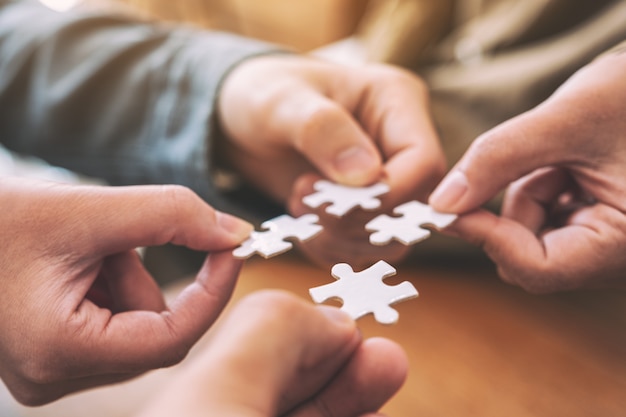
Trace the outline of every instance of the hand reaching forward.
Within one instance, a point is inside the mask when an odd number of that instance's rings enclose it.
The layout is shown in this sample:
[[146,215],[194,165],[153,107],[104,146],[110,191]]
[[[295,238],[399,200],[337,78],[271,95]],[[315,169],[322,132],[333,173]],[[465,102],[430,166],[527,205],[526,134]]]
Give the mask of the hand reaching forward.
[[166,306],[159,288],[145,269],[135,250],[136,247],[171,243],[205,251],[222,251],[237,245],[250,231],[249,225],[228,215],[216,212],[186,188],[175,186],[113,187],[72,186],[0,177],[0,238],[3,242],[0,256],[0,376],[17,400],[28,405],[44,404],[74,391],[124,380],[150,369],[171,365],[181,360],[192,345],[212,324],[230,297],[241,264],[227,252],[210,255],[194,283],[187,287],[170,306]]
[[[312,190],[311,179],[322,177],[346,185],[364,186],[382,180],[390,185],[391,191],[383,198],[384,210],[389,210],[401,203],[416,198],[425,199],[445,172],[445,159],[430,117],[427,88],[419,78],[405,71],[382,65],[345,66],[305,57],[282,55],[250,59],[235,69],[226,79],[220,95],[219,108],[221,126],[227,138],[222,143],[222,158],[249,183],[279,202],[288,205],[292,214],[299,215],[311,210],[302,205],[301,198]],[[345,218],[338,222],[323,218],[325,233],[305,245],[310,255],[325,263],[350,260],[354,264],[379,258],[380,248],[372,248],[363,232],[363,226],[374,214],[366,218]],[[340,248],[344,256],[341,260],[336,257]],[[392,260],[394,254],[388,253],[386,259]]]
[[375,416],[375,412],[397,391],[404,381],[408,366],[406,356],[399,346],[386,339],[362,340],[353,320],[336,308],[326,306],[318,307],[283,292],[263,291],[249,296],[240,302],[221,325],[205,351],[187,364],[158,397],[139,416],[146,417],[181,415],[189,417],[214,416],[263,417],[287,416],[292,417],[333,417]]
[[[482,246],[497,265],[503,279],[537,293],[584,288],[615,287],[626,288],[626,76],[626,53],[603,56],[578,72],[549,99],[538,107],[499,126],[477,139],[430,198],[430,203],[441,211],[465,213],[448,231]],[[481,210],[471,212],[510,183],[500,218]]]

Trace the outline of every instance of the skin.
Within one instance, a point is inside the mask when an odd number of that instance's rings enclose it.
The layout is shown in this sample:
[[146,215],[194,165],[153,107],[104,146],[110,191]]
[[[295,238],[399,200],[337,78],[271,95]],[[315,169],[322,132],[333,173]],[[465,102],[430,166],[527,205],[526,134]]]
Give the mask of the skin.
[[[247,237],[252,226],[211,208],[185,187],[82,187],[0,178],[1,228],[6,243],[0,257],[2,287],[0,325],[0,376],[18,401],[30,405],[41,405],[76,391],[129,379],[147,370],[177,363],[215,320],[230,297],[241,263],[233,259],[229,251]],[[425,198],[445,172],[444,158],[427,111],[428,91],[420,80],[408,72],[376,65],[360,68],[345,67],[309,58],[283,55],[253,58],[242,63],[226,77],[218,102],[220,124],[226,139],[219,144],[219,158],[261,191],[285,205],[296,217],[310,210],[302,205],[301,198],[312,191],[312,183],[321,176],[348,185],[363,185],[385,180],[393,190],[384,197],[382,210],[388,210],[410,198]],[[353,212],[350,222],[337,220],[319,212],[327,231],[302,248],[321,264],[349,261],[356,267],[382,257],[391,261],[404,255],[407,249],[397,244],[375,249],[367,241],[363,225],[377,213]],[[156,283],[144,268],[135,248],[171,243],[210,253],[196,280],[173,304],[167,306]],[[367,342],[365,352],[379,349],[380,342]],[[362,353],[354,360],[369,362],[370,353]],[[330,382],[334,374],[323,376]]]
[[[0,254],[0,335],[0,376],[16,399],[26,405],[41,405],[75,391],[128,379],[150,369],[171,365],[180,361],[195,342],[213,323],[231,295],[241,264],[227,252],[246,237],[252,228],[249,224],[212,209],[188,189],[177,186],[107,187],[65,185],[6,177],[0,179],[0,228],[4,242]],[[135,248],[169,243],[211,252],[193,284],[189,285],[170,306],[166,305],[159,287],[144,268]]]
[[[409,72],[383,65],[372,65],[356,67],[344,66],[301,56],[281,55],[251,59],[238,66],[225,80],[219,99],[219,121],[225,137],[221,144],[221,158],[246,181],[288,208],[292,215],[299,216],[312,210],[302,204],[302,197],[312,192],[314,181],[323,177],[345,185],[365,186],[382,180],[390,185],[391,191],[382,198],[382,211],[389,211],[400,203],[417,198],[424,201],[445,172],[445,159],[430,117],[427,88],[419,78]],[[356,267],[382,258],[392,261],[403,256],[407,250],[399,244],[373,248],[368,242],[362,226],[378,213],[356,211],[339,220],[328,216],[321,209],[316,211],[326,229],[321,235],[303,245],[303,249],[315,260],[325,265],[348,260]]]
[[[441,211],[464,214],[446,231],[483,247],[496,264],[502,279],[534,293],[540,293],[587,288],[626,288],[626,127],[626,53],[604,55],[579,71],[546,101],[537,107],[497,127],[478,138],[431,196],[429,204]],[[481,205],[508,186],[500,216],[478,209]]]
[[285,292],[273,291],[262,291],[249,296],[241,301],[228,316],[201,355],[187,365],[138,417],[184,415],[190,417],[216,415],[247,417],[287,416],[292,417],[373,417],[381,415],[375,413],[399,388],[405,380],[408,364],[405,353],[397,344],[382,338],[363,340],[353,320],[335,307],[315,306]]

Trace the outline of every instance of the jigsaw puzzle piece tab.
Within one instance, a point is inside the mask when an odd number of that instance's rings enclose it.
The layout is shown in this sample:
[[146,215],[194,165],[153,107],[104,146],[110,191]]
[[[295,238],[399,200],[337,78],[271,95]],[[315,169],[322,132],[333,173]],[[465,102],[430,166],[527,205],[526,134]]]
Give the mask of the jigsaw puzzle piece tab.
[[261,227],[268,230],[262,231],[253,231],[248,239],[232,252],[234,257],[241,259],[247,258],[255,254],[259,254],[265,258],[269,258],[285,252],[292,248],[294,244],[284,239],[293,238],[301,241],[305,241],[315,236],[322,231],[323,227],[317,224],[319,217],[314,214],[306,214],[296,219],[288,215],[282,215],[263,223]]
[[416,297],[418,293],[414,286],[407,281],[395,286],[389,286],[383,282],[384,278],[394,275],[397,271],[392,266],[383,261],[380,261],[363,271],[355,273],[350,265],[343,263],[333,266],[331,273],[336,280],[335,282],[310,289],[309,292],[313,300],[317,303],[322,303],[330,299],[340,299],[343,303],[341,309],[351,316],[355,320],[367,314],[372,313],[377,322],[384,324],[392,324],[397,322],[399,315],[397,311],[389,306],[395,303]]
[[399,216],[394,217],[383,214],[376,217],[364,226],[367,231],[373,232],[370,236],[370,243],[377,245],[384,245],[395,239],[405,245],[411,245],[428,238],[432,233],[422,226],[433,226],[440,229],[450,225],[457,217],[456,215],[438,212],[428,205],[417,201],[410,201],[395,208],[393,213]]
[[312,208],[316,208],[326,203],[330,203],[325,210],[328,213],[337,217],[341,217],[353,209],[359,207],[365,210],[374,210],[380,207],[381,202],[377,197],[389,191],[389,186],[383,183],[379,183],[366,187],[354,187],[337,184],[324,180],[319,180],[313,185],[316,192],[303,198],[303,203]]
[[285,252],[289,250],[293,247],[292,243],[284,240],[283,236],[277,234],[270,231],[260,231],[262,232],[253,231],[248,239],[242,243],[239,247],[233,250],[233,256],[239,259],[245,259],[257,253],[267,259]]
[[317,235],[324,228],[320,225],[316,224],[319,220],[318,216],[314,214],[306,214],[298,218],[294,218],[288,215],[282,215],[270,220],[265,221],[261,226],[263,228],[285,237],[291,237],[296,238],[301,241],[307,240]]

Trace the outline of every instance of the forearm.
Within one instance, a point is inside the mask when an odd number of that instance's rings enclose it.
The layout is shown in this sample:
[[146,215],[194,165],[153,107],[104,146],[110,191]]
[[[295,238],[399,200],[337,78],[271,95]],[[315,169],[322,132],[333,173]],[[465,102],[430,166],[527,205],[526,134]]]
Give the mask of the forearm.
[[113,184],[150,183],[176,183],[188,185],[208,200],[215,192],[210,177],[211,138],[215,134],[214,121],[215,101],[222,79],[232,66],[249,56],[272,51],[275,47],[229,35],[139,21],[127,16],[85,12],[55,13],[34,1],[0,2],[0,80],[0,140],[8,147],[18,152],[36,155],[52,163],[89,175],[103,178]]

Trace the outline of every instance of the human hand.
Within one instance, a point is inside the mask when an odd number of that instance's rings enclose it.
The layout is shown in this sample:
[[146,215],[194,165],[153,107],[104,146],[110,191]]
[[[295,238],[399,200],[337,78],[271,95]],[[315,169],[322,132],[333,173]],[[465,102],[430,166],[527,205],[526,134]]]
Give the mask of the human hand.
[[140,415],[147,417],[182,415],[189,417],[212,416],[265,417],[283,416],[296,417],[351,416],[371,417],[402,385],[408,368],[407,359],[402,349],[391,341],[379,338],[362,341],[354,321],[335,307],[313,305],[286,293],[275,291],[262,291],[249,296],[240,302],[221,324],[206,349],[196,358],[183,365],[182,370]]
[[0,375],[17,400],[27,405],[37,405],[52,401],[71,392],[128,379],[149,369],[171,365],[181,360],[193,344],[212,324],[230,297],[241,264],[228,252],[211,254],[193,282],[167,307],[159,288],[144,267],[134,248],[171,243],[205,251],[222,251],[237,245],[250,231],[251,226],[226,214],[216,212],[186,188],[174,186],[117,187],[72,186],[4,177],[0,179],[0,225],[2,244],[0,263]]
[[[418,198],[425,199],[445,172],[445,159],[429,114],[428,90],[420,79],[405,71],[382,65],[350,67],[305,57],[281,55],[250,59],[239,66],[227,77],[220,94],[219,109],[221,127],[227,138],[221,144],[220,158],[227,161],[246,181],[280,203],[287,204],[291,213],[298,216],[310,210],[302,205],[302,197],[311,192],[313,179],[323,177],[342,184],[358,186],[368,185],[381,180],[389,184],[391,190],[383,199],[382,211],[387,211],[407,200]],[[347,256],[353,264],[367,263],[374,257],[380,259],[382,249],[389,260],[402,256],[401,245],[390,245],[384,248],[373,248],[368,242],[362,227],[374,214],[361,213],[337,221],[322,215],[320,220],[325,227],[324,233],[304,245],[307,252],[323,264],[345,261]]]
[[[439,211],[465,213],[447,231],[482,246],[497,265],[502,278],[531,292],[540,293],[581,288],[626,287],[626,105],[626,53],[603,56],[578,72],[543,104],[493,129],[477,139],[430,198],[430,204]],[[491,198],[510,182],[503,204],[501,218],[482,210],[472,211]]]

